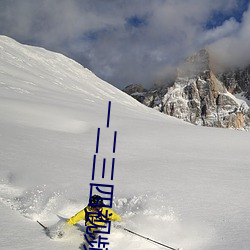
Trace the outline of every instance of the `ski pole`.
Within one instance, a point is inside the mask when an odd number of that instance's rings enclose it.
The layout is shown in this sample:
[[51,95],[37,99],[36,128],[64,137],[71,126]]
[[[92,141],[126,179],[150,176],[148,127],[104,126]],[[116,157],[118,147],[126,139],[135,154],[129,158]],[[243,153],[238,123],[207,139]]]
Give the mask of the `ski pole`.
[[45,231],[49,229],[48,228],[42,224],[42,223],[37,220],[37,223],[43,227]]
[[122,229],[130,233],[138,236],[143,238],[147,240],[155,243],[162,246],[172,250],[180,250],[182,249],[176,248],[174,248],[166,245],[157,241],[153,240],[149,238],[139,234],[128,229],[121,227]]

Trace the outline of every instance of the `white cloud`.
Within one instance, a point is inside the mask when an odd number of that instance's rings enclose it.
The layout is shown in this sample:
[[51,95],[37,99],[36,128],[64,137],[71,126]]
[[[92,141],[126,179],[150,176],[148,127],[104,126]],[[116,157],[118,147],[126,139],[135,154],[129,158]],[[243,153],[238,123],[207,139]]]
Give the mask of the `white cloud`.
[[210,49],[216,57],[217,62],[226,66],[247,66],[250,62],[250,53],[249,55],[250,47],[250,9],[246,12],[245,12],[241,23],[239,23],[237,28],[231,33],[221,39],[216,40],[215,42],[210,45]]
[[[30,0],[14,1],[1,0],[0,5],[0,33],[8,35],[20,41],[34,43],[52,50],[56,50],[76,59],[88,67],[98,75],[116,85],[122,87],[133,82],[140,82],[146,84],[150,84],[154,81],[156,76],[162,75],[166,68],[171,67],[187,56],[206,45],[213,43],[215,48],[221,49],[222,44],[230,47],[237,43],[237,39],[241,39],[243,45],[245,39],[250,38],[247,24],[247,13],[242,24],[237,23],[235,19],[231,18],[215,29],[208,31],[204,28],[216,11],[220,11],[229,15],[239,2],[235,0],[199,0],[153,0],[124,0],[74,0],[70,1],[64,0],[54,0],[34,1]],[[138,27],[129,26],[130,17],[138,17],[145,24]],[[238,38],[231,36],[231,34],[238,34]],[[246,43],[243,47],[247,47]]]
[[225,21],[222,25],[215,28],[209,30],[205,30],[203,34],[201,34],[200,41],[201,44],[210,44],[215,41],[217,41],[224,38],[236,33],[240,27],[240,24],[234,19],[236,18],[230,18],[230,19]]

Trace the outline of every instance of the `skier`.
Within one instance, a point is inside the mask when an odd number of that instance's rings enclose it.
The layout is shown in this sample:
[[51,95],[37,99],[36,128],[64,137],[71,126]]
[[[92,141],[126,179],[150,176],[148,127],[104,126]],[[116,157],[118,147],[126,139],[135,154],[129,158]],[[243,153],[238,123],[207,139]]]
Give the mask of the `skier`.
[[104,203],[102,198],[101,197],[97,195],[93,195],[91,198],[91,203],[83,209],[69,219],[67,222],[68,225],[73,225],[82,220],[85,220],[85,226],[87,227],[87,231],[90,231],[90,233],[94,233],[92,232],[100,229],[98,228],[103,228],[109,220],[110,221],[115,221],[120,222],[122,221],[121,216],[117,214],[112,210],[110,208],[104,207]]

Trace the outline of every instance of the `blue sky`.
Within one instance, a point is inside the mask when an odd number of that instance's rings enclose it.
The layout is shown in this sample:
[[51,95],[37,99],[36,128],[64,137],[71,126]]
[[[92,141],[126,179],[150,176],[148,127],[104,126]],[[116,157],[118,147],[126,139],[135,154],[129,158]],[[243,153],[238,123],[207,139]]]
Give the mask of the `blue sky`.
[[239,0],[238,3],[237,7],[232,9],[229,13],[224,13],[223,10],[218,10],[214,11],[211,15],[211,17],[208,21],[206,25],[206,28],[209,29],[216,28],[217,26],[221,26],[226,21],[224,20],[228,20],[233,17],[236,21],[240,23],[242,22],[243,14],[247,11],[249,3],[249,0]]
[[141,83],[148,87],[157,82],[164,82],[172,71],[183,59],[202,48],[209,48],[216,57],[216,60],[224,64],[245,64],[250,63],[248,52],[250,48],[250,19],[249,0],[152,0],[62,0],[46,0],[42,1],[24,0],[0,0],[0,34],[9,36],[20,42],[38,46],[62,53],[78,61],[103,79],[120,88],[132,83]]

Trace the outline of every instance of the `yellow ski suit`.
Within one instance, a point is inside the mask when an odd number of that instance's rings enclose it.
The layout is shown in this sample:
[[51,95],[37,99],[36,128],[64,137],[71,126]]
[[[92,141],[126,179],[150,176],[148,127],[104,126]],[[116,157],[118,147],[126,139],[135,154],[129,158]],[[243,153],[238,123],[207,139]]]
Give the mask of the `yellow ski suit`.
[[[69,219],[67,222],[67,224],[73,225],[82,220],[85,220],[85,225],[88,226],[93,226],[92,222],[93,223],[96,225],[100,226],[104,226],[106,223],[98,220],[114,221],[121,222],[121,217],[112,210],[112,209],[104,207],[101,207],[99,211],[101,212],[99,213],[95,213],[92,211],[90,206],[87,206]],[[102,214],[101,216],[99,215]]]

